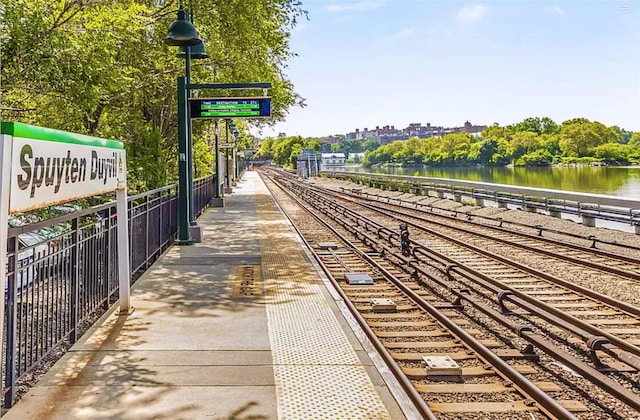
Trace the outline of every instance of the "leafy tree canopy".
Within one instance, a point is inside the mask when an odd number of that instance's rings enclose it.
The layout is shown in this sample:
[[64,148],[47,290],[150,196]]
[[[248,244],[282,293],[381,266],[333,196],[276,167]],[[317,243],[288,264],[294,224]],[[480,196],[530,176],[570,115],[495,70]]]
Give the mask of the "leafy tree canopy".
[[[178,1],[122,0],[4,0],[1,33],[2,91],[3,119],[16,121],[125,141],[129,157],[129,178],[134,191],[162,186],[175,179],[177,163],[177,140],[176,77],[185,75],[185,61],[176,57],[177,48],[167,46],[164,41],[169,25],[175,18]],[[291,30],[306,14],[298,0],[253,0],[246,2],[222,0],[199,0],[192,2],[194,23],[205,43],[208,59],[193,61],[192,78],[193,83],[271,82],[272,117],[266,124],[282,120],[291,106],[304,104],[284,74],[288,62],[294,55],[289,46]],[[195,161],[200,163],[198,174],[211,173],[210,166],[206,167],[211,152],[212,122],[193,123]],[[199,95],[229,95],[233,92],[203,92]],[[257,93],[235,91],[239,95]]]

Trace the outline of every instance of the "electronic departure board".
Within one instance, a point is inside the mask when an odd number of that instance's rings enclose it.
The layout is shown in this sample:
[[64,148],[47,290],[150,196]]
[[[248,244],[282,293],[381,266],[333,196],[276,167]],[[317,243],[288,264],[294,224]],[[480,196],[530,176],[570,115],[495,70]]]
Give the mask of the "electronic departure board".
[[243,118],[265,118],[271,116],[271,97],[238,98],[230,97],[228,98],[195,98],[189,99],[190,111],[191,118]]

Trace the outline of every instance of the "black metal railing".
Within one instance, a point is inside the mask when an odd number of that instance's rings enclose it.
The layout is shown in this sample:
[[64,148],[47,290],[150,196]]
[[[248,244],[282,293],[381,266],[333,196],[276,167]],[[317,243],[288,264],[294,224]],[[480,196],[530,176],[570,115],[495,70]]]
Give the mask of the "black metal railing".
[[[16,398],[16,384],[62,345],[70,345],[118,298],[117,233],[117,215],[115,201],[23,227],[10,228],[8,235],[8,253],[7,282],[5,286],[5,339],[3,344],[4,378],[3,390],[5,407],[11,407]],[[176,184],[128,197],[130,262],[132,284],[174,242],[177,230],[177,208],[178,202]],[[194,212],[199,217],[213,196],[214,182],[211,176],[194,180]]]

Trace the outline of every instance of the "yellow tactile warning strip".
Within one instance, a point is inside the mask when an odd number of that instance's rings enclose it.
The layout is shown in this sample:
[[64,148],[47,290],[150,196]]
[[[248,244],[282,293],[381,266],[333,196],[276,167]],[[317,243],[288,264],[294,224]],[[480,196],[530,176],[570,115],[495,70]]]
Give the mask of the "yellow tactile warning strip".
[[236,268],[235,273],[231,273],[233,285],[233,291],[232,293],[233,297],[242,298],[256,298],[262,296],[262,283],[260,277],[260,265],[241,265]]
[[256,194],[257,217],[260,231],[260,242],[270,340],[273,354],[278,413],[279,419],[391,419],[374,386],[321,292],[323,285],[270,196],[263,194]]

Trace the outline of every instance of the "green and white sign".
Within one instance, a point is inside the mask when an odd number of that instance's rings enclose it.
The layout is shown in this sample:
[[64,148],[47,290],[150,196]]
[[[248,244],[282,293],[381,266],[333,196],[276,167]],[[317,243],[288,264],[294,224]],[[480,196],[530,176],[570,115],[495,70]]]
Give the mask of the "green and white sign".
[[10,214],[39,208],[80,198],[97,195],[114,191],[126,181],[124,148],[121,142],[108,140],[13,122],[2,123],[2,136],[12,136],[10,188]]
[[[7,284],[7,273],[5,269],[7,262],[8,214],[31,210],[90,196],[116,191],[118,270],[120,302],[120,313],[130,313],[130,281],[126,176],[126,157],[123,144],[119,142],[14,122],[0,122],[0,268],[0,284]],[[3,340],[5,313],[5,299],[0,299],[0,344]]]

